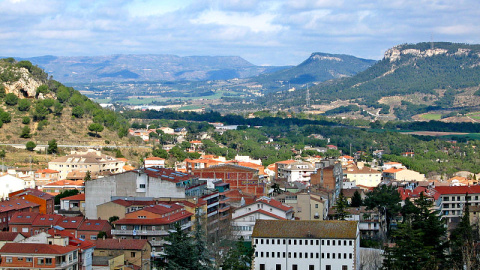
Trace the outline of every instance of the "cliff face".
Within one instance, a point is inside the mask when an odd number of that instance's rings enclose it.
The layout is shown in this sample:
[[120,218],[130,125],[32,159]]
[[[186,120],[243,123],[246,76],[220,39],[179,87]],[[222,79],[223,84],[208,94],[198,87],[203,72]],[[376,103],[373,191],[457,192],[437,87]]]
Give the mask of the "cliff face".
[[451,50],[443,48],[416,49],[412,48],[405,48],[401,45],[392,48],[386,51],[384,55],[384,59],[393,62],[401,60],[403,56],[411,56],[423,58],[430,57],[438,55],[455,56],[466,56],[474,52],[480,58],[480,52],[475,52],[468,48],[458,48],[453,53]]
[[[41,93],[37,95],[37,88],[45,83],[34,78],[29,71],[25,68],[15,68],[10,72],[13,72],[18,79],[11,82],[6,82],[0,83],[4,86],[6,94],[12,93],[16,95],[17,97],[22,98],[36,98],[40,99],[49,98],[53,98],[55,97],[53,93],[49,93],[45,95]],[[0,72],[3,72],[5,68],[0,66]]]

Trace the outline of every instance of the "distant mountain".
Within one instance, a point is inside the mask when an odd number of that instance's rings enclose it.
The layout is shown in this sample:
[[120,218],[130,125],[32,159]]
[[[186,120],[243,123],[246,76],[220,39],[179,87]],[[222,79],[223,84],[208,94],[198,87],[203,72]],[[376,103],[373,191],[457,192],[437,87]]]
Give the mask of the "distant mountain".
[[23,60],[28,60],[42,68],[56,79],[64,83],[107,82],[144,81],[171,81],[190,80],[194,81],[213,80],[222,80],[236,78],[243,78],[255,76],[264,73],[273,72],[286,67],[272,67],[256,66],[240,57],[234,56],[193,56],[183,57],[172,55],[111,55],[109,56],[71,57],[46,56],[27,58]]
[[307,83],[321,82],[334,79],[353,76],[359,72],[363,71],[371,66],[376,62],[375,60],[363,59],[349,55],[337,54],[331,54],[316,52],[311,55],[307,60],[296,66],[269,74],[263,74],[251,80],[253,80],[265,85],[265,84],[282,82],[297,85],[303,85]]
[[[396,115],[407,119],[412,113],[433,110],[440,110],[453,109],[457,110],[474,108],[480,105],[480,45],[474,45],[442,42],[433,44],[429,43],[408,44],[398,45],[386,51],[383,59],[364,71],[359,73],[352,77],[326,82],[310,88],[311,104],[323,104],[338,100],[349,100],[357,103],[380,108],[385,108],[384,112],[388,113],[387,108],[392,108]],[[281,104],[285,106],[296,106],[305,104],[305,89],[298,91],[265,96],[259,100],[260,103]]]

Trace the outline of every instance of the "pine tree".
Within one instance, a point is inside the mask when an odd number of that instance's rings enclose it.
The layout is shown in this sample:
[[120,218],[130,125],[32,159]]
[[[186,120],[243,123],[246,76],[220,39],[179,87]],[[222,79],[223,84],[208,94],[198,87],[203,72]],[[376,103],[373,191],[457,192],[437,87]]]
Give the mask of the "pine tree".
[[353,197],[352,197],[350,206],[353,207],[358,207],[362,206],[363,202],[363,201],[359,192],[357,191],[359,190],[356,190],[353,195]]
[[166,264],[166,270],[188,270],[195,262],[194,250],[194,246],[193,239],[185,232],[181,228],[180,224],[176,223],[173,231],[164,239],[170,243],[164,245]]
[[346,210],[348,206],[348,202],[346,198],[341,191],[336,201],[335,207],[336,213],[336,215],[335,215],[338,220],[344,220],[349,216],[349,212],[347,211]]
[[254,252],[254,248],[248,247],[245,244],[242,236],[235,244],[235,246],[228,251],[225,257],[224,261],[222,265],[222,269],[229,270],[251,270],[251,265],[253,258]]
[[191,269],[206,270],[213,269],[209,251],[207,248],[207,244],[205,238],[205,232],[203,229],[201,222],[201,218],[202,218],[200,213],[201,209],[196,207],[195,222],[195,229],[193,237],[194,237],[194,255],[195,257],[194,264]]

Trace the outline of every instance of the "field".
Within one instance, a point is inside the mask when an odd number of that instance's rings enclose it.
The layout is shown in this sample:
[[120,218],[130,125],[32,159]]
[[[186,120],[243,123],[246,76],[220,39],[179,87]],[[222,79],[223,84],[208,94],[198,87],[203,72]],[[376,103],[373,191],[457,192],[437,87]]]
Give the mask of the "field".
[[424,114],[420,115],[420,117],[426,120],[441,120],[441,116],[442,116],[441,114],[431,113],[427,114]]

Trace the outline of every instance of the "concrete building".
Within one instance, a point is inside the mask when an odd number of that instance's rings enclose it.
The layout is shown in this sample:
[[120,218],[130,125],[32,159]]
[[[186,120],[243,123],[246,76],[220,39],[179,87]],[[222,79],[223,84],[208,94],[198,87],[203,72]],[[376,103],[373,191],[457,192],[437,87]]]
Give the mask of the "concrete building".
[[432,195],[436,200],[435,204],[441,215],[443,219],[447,220],[447,223],[451,222],[454,218],[462,217],[465,204],[466,200],[467,193],[469,197],[469,205],[474,206],[480,205],[480,186],[438,186],[433,189],[436,193]]
[[9,199],[18,199],[20,198],[40,205],[39,212],[43,214],[54,214],[54,196],[51,195],[37,189],[27,188],[25,189],[9,193]]
[[297,182],[310,183],[310,175],[316,172],[316,168],[312,164],[308,162],[298,161],[293,162],[289,162],[285,164],[283,163],[278,163],[277,168],[277,178],[282,178],[287,179],[288,182]]
[[[106,260],[122,255],[124,256],[121,265],[130,265],[131,268],[127,269],[133,269],[150,270],[150,264],[151,246],[146,239],[98,239],[95,244],[96,244],[95,251],[94,249],[93,265],[96,265],[95,261],[99,260],[108,259]],[[118,265],[114,265],[112,266],[118,267]],[[131,266],[136,266],[135,268]]]
[[97,206],[115,199],[132,197],[143,198],[177,198],[184,199],[188,196],[201,196],[206,187],[206,183],[199,181],[197,177],[169,169],[160,169],[146,168],[145,170],[131,171],[102,178],[95,180],[85,182],[86,203],[85,214],[87,218],[93,219],[97,219]]
[[66,179],[68,173],[74,171],[78,171],[85,172],[89,171],[92,173],[96,173],[97,175],[113,173],[119,173],[123,172],[123,167],[125,164],[125,162],[112,157],[107,155],[103,155],[100,151],[89,149],[86,151],[72,151],[71,155],[66,156],[57,158],[53,160],[48,163],[48,169],[59,171],[59,179]]
[[424,181],[425,179],[425,175],[412,170],[407,169],[403,168],[392,168],[385,170],[382,172],[383,178],[385,181]]
[[152,167],[161,168],[165,168],[165,159],[157,157],[149,157],[144,160],[144,167],[147,168]]
[[355,182],[356,186],[375,187],[379,185],[382,179],[382,173],[376,170],[369,167],[364,166],[364,164],[358,161],[357,165],[353,164],[347,165],[345,169],[343,170],[345,178],[351,181]]
[[337,270],[360,269],[359,253],[360,245],[360,235],[357,221],[294,221],[272,220],[257,220],[252,235],[252,245],[255,245],[255,252],[253,265],[253,269],[258,270],[268,270],[272,269],[279,270]]
[[7,198],[9,193],[27,188],[34,188],[35,186],[33,179],[29,180],[25,179],[21,179],[11,175],[6,174],[8,175],[1,176],[0,179],[0,198]]
[[327,199],[312,193],[293,193],[287,192],[279,194],[274,198],[284,204],[291,206],[295,212],[295,218],[302,220],[322,220],[326,219],[328,212],[329,205]]

